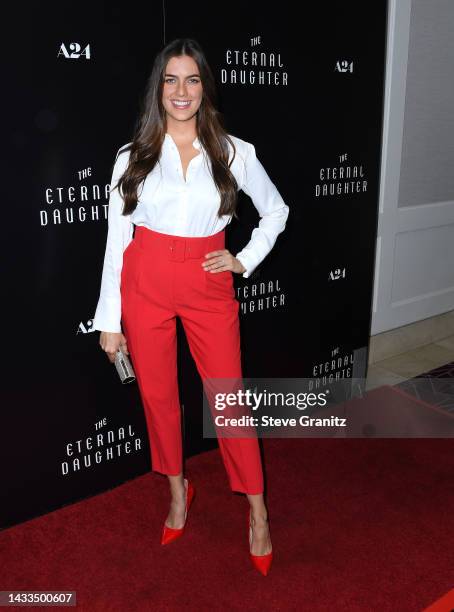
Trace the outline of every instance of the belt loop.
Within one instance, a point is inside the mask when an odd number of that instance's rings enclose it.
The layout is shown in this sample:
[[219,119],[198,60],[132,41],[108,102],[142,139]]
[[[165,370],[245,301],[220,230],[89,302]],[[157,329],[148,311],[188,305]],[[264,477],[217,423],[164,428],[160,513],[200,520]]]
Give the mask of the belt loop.
[[183,262],[185,258],[185,246],[186,240],[179,238],[175,239],[172,239],[170,245],[169,244],[170,258],[175,261]]

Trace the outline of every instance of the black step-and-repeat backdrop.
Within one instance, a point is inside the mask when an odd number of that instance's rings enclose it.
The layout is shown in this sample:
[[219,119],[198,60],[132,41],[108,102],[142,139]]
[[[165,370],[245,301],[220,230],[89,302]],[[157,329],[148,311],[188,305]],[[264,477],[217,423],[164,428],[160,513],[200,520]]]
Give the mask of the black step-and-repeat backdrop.
[[[10,28],[4,74],[12,87],[5,90],[4,222],[5,250],[3,344],[6,361],[3,380],[2,441],[2,529],[113,487],[151,469],[145,421],[137,385],[122,386],[114,367],[99,346],[99,333],[90,327],[98,297],[107,228],[108,188],[116,150],[131,139],[140,99],[156,53],[174,37],[194,37],[203,47],[218,82],[219,105],[228,132],[255,144],[258,156],[290,208],[287,227],[268,256],[249,279],[234,275],[241,315],[244,377],[315,377],[323,384],[331,377],[365,376],[371,313],[381,150],[387,7],[385,2],[312,3],[302,7],[293,3],[231,2],[221,10],[214,3],[105,3],[96,1],[71,4],[52,2],[16,6],[15,26]],[[216,440],[202,438],[202,386],[178,320],[180,397],[184,414],[184,443],[187,457],[217,445]],[[249,198],[240,191],[239,217],[228,226],[227,246],[233,253],[245,245],[260,217]]]

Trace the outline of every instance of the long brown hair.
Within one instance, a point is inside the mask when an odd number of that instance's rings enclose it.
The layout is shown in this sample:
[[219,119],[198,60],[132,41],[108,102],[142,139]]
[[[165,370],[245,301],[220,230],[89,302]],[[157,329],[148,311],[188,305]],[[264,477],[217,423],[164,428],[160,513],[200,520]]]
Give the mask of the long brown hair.
[[[165,70],[170,59],[175,56],[187,55],[193,58],[199,68],[203,91],[202,100],[197,113],[197,131],[200,144],[204,147],[211,162],[211,173],[221,198],[218,216],[233,214],[236,218],[237,192],[237,183],[230,169],[231,164],[236,154],[235,146],[222,125],[221,113],[215,108],[216,94],[214,77],[200,46],[193,38],[180,38],[172,41],[160,51],[155,60],[146,87],[145,94],[141,102],[141,110],[135,127],[133,141],[123,151],[130,151],[128,166],[118,182],[117,187],[124,200],[123,215],[128,215],[136,209],[138,197],[137,192],[139,186],[153,169],[159,158],[166,131],[166,113],[162,103],[162,94]],[[229,164],[229,152],[227,141],[232,145],[234,154]]]

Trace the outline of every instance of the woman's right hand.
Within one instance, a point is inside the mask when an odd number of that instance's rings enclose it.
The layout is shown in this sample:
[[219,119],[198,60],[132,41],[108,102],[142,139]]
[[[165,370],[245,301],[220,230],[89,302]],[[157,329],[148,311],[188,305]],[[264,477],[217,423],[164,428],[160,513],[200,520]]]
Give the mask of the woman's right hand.
[[130,355],[127,346],[127,341],[123,333],[117,333],[101,331],[100,335],[100,344],[102,348],[106,353],[111,363],[114,362],[116,353],[120,347],[123,352],[127,355]]

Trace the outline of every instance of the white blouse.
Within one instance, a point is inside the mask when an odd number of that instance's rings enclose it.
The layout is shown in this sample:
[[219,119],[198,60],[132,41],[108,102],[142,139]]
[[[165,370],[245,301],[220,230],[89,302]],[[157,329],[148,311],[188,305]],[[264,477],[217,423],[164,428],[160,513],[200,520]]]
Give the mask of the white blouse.
[[[133,225],[142,225],[158,232],[180,236],[210,236],[224,229],[232,219],[232,215],[217,216],[221,199],[210,173],[211,161],[197,137],[192,145],[202,152],[189,161],[185,181],[179,151],[172,137],[166,132],[158,162],[139,188],[137,208],[128,216],[122,216],[123,199],[115,187],[119,179],[126,169],[130,151],[122,151],[128,144],[119,149],[114,167],[110,188],[107,237],[99,298],[93,322],[93,328],[100,331],[121,332],[121,303],[120,282],[124,251],[133,238]],[[257,157],[254,145],[229,134],[236,147],[236,155],[230,169],[239,186],[251,199],[261,217],[258,226],[253,229],[250,241],[236,256],[247,270],[241,275],[247,278],[271,250],[278,236],[285,228],[289,209]],[[233,153],[232,146],[228,143],[230,154],[229,161]]]

